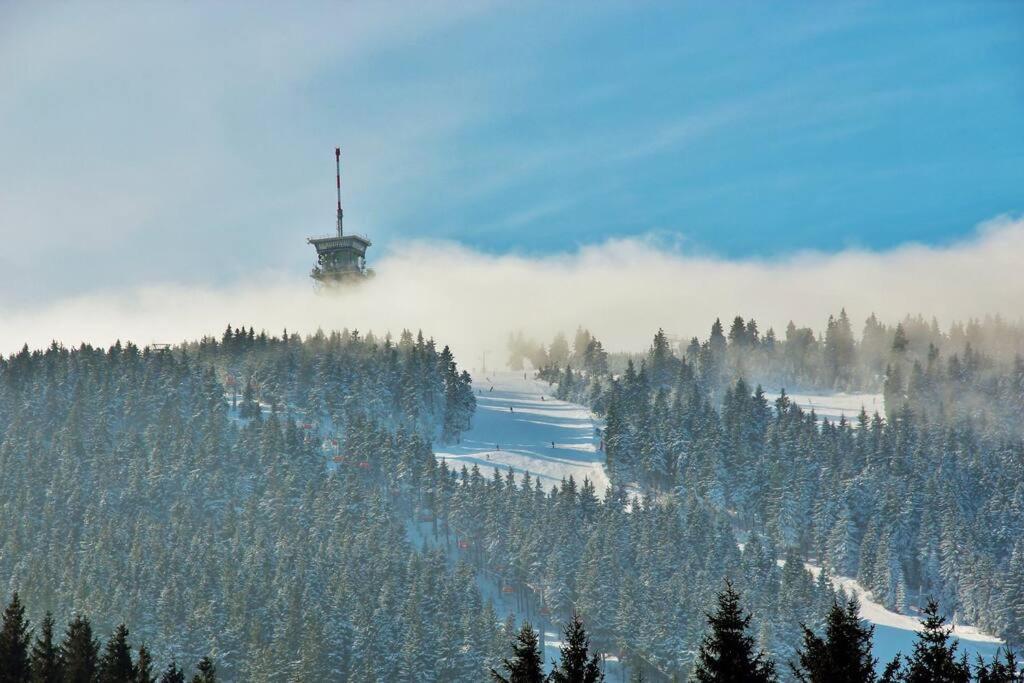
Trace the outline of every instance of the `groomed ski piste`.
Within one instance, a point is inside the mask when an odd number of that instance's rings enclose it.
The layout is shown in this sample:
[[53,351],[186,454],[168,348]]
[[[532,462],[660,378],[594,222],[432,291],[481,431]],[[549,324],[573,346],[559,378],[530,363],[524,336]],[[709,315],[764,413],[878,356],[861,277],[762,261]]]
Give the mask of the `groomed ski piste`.
[[[439,446],[435,453],[439,461],[443,459],[453,471],[477,465],[485,477],[495,468],[504,474],[510,466],[518,479],[527,471],[534,477],[540,477],[547,487],[571,476],[579,483],[588,477],[600,494],[610,485],[596,431],[601,422],[585,407],[554,399],[552,387],[521,372],[495,372],[474,380],[478,403],[471,430],[464,433],[459,444]],[[894,613],[873,600],[871,595],[854,578],[833,577],[834,585],[861,601],[861,618],[875,625],[874,652],[880,670],[898,652],[911,654],[920,623],[915,615]],[[881,396],[876,394],[815,394],[786,392],[805,411],[813,408],[820,418],[854,420],[864,405],[870,416],[876,409],[884,416]],[[955,625],[954,634],[960,644],[958,652],[966,652],[972,664],[978,655],[990,660],[1003,642],[971,626]],[[520,622],[524,617],[514,609],[514,602],[483,577],[479,583],[485,596],[491,598],[499,615],[515,613]],[[559,627],[548,623],[544,627],[545,658],[549,666],[558,659],[561,634]],[[618,680],[617,660],[610,656],[606,670],[611,680]],[[821,568],[807,563],[807,569],[816,575]]]
[[530,378],[531,373],[500,372],[484,376],[474,382],[477,404],[471,430],[463,434],[460,443],[441,446],[435,452],[438,459],[446,461],[449,468],[458,471],[464,465],[470,468],[476,464],[484,476],[490,476],[493,468],[504,474],[511,467],[518,481],[527,470],[532,477],[539,477],[547,490],[572,476],[578,485],[588,478],[601,496],[610,483],[604,465],[604,454],[598,451],[599,439],[596,431],[599,423],[586,407],[554,399],[552,388],[547,383]]
[[[483,476],[489,477],[495,469],[503,476],[511,468],[518,482],[527,471],[548,489],[571,476],[579,486],[587,478],[594,484],[597,494],[602,496],[610,483],[604,465],[604,454],[599,451],[598,420],[586,407],[554,399],[552,386],[531,377],[532,373],[499,372],[484,375],[474,380],[477,405],[471,429],[463,434],[459,443],[435,446],[435,457],[454,471],[477,466]],[[478,584],[484,598],[491,600],[500,618],[512,612],[520,624],[528,617],[516,608],[516,600],[500,591],[495,582],[479,575]],[[562,634],[560,627],[545,618],[539,623],[535,612],[530,623],[542,633],[546,666],[549,671],[559,659]],[[619,679],[618,661],[614,656],[607,656],[604,670],[611,681]],[[421,543],[424,537],[421,531],[417,534]]]
[[[846,420],[855,424],[862,407],[870,418],[876,412],[884,418],[885,414],[883,396],[879,393],[856,393],[836,392],[827,394],[798,391],[791,391],[787,389],[786,394],[790,401],[796,404],[806,412],[813,410],[819,419],[827,419],[834,422],[845,416]],[[766,389],[766,395],[771,405],[780,395],[781,389]]]

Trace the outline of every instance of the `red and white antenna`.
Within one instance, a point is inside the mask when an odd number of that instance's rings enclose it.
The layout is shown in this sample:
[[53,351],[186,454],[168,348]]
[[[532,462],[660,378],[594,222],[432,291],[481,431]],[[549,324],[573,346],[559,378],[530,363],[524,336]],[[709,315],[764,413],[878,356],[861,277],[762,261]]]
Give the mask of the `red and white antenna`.
[[339,238],[343,235],[343,213],[340,192],[340,147],[336,147],[336,175],[337,197],[337,232]]

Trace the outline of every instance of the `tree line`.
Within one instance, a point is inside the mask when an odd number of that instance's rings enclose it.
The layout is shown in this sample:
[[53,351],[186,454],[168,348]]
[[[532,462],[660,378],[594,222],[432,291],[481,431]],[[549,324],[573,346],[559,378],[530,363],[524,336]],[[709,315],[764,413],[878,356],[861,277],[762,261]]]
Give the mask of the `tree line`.
[[[988,662],[979,656],[973,664],[963,655],[957,655],[958,644],[933,601],[925,607],[922,626],[910,655],[896,654],[879,675],[876,658],[872,654],[873,626],[858,618],[859,605],[855,599],[832,602],[824,626],[818,631],[803,626],[802,643],[794,658],[780,663],[758,647],[751,628],[752,616],[743,609],[739,593],[729,581],[717,596],[715,608],[706,614],[707,628],[688,679],[697,683],[776,683],[784,671],[800,683],[1018,683],[1024,680],[1024,673],[1011,649],[1001,650]],[[599,657],[590,650],[590,641],[581,618],[574,614],[564,628],[565,635],[558,662],[550,674],[545,674],[536,630],[528,623],[524,624],[513,640],[511,656],[503,659],[501,670],[491,669],[492,680],[503,683],[599,683],[605,680]],[[643,670],[636,670],[630,680],[634,683],[644,683]]]
[[[132,653],[128,629],[123,622],[117,626],[103,646],[95,636],[88,616],[77,614],[68,624],[62,638],[58,640],[54,630],[55,621],[48,611],[42,619],[37,634],[25,614],[25,608],[16,591],[4,610],[0,632],[0,683],[186,683],[186,674],[173,659],[159,672],[145,643],[138,646],[136,657]],[[218,680],[216,666],[210,657],[203,657],[197,664],[191,683],[214,683]]]
[[[703,365],[675,352],[661,331],[638,366],[628,361],[622,374],[564,370],[559,376],[557,395],[589,404],[604,420],[603,444],[612,480],[699,499],[732,514],[737,528],[766,536],[779,547],[826,566],[836,574],[855,577],[888,607],[901,611],[933,594],[945,614],[979,626],[1017,643],[1024,642],[1024,477],[1024,442],[1006,427],[1006,413],[1020,410],[1021,402],[995,400],[1024,390],[1021,359],[1001,363],[967,349],[945,361],[933,349],[930,362],[903,382],[894,370],[886,379],[885,409],[836,420],[821,419],[790,401],[784,391],[774,400],[739,377],[717,395]],[[981,405],[968,397],[961,406],[958,386],[991,392],[990,400]]]
[[[953,323],[943,331],[935,319],[907,316],[894,324],[883,323],[872,313],[858,331],[844,309],[830,316],[822,328],[800,327],[790,321],[780,334],[771,328],[763,330],[755,319],[735,316],[731,322],[715,319],[706,338],[664,336],[667,351],[688,361],[711,393],[720,399],[723,391],[740,376],[771,387],[783,386],[822,391],[878,391],[897,378],[895,392],[926,370],[933,383],[938,372],[945,376],[942,382],[955,385],[961,404],[966,397],[994,412],[1004,405],[1009,409],[1003,416],[1005,423],[1018,426],[1024,409],[1024,384],[1020,357],[1024,355],[1024,325],[993,316]],[[515,370],[528,361],[542,378],[555,382],[568,366],[587,375],[623,374],[629,361],[639,365],[644,353],[608,352],[589,330],[578,328],[570,344],[565,334],[558,332],[548,345],[524,337],[521,333],[511,334],[508,341],[509,363]]]
[[[999,652],[988,663],[979,657],[972,668],[965,655],[957,656],[957,645],[933,601],[925,608],[922,629],[910,655],[897,654],[879,677],[871,646],[873,627],[860,620],[855,598],[841,604],[834,600],[820,634],[804,626],[802,647],[785,667],[802,683],[1020,683],[1024,676],[1011,649]],[[185,683],[185,674],[173,659],[158,675],[148,648],[141,644],[133,658],[128,629],[122,622],[103,646],[94,638],[89,618],[77,614],[69,624],[60,644],[54,638],[54,620],[48,612],[42,620],[39,633],[34,635],[17,592],[5,608],[0,633],[0,683]],[[758,647],[750,631],[752,617],[742,609],[740,595],[729,581],[717,596],[715,610],[706,614],[707,627],[689,678],[700,683],[773,683],[778,680],[778,664]],[[515,633],[500,664],[489,668],[490,678],[500,683],[602,683],[605,679],[601,656],[593,651],[582,617],[575,612],[563,627],[564,639],[552,670],[547,674],[537,632],[528,621]],[[198,664],[191,683],[216,683],[216,665],[206,656]],[[643,682],[643,670],[636,670],[630,681]]]

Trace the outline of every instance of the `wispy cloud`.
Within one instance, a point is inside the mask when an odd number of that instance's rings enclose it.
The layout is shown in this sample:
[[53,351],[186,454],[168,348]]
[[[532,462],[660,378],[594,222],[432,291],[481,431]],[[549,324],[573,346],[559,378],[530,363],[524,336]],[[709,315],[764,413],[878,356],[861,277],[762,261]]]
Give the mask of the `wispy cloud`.
[[612,349],[644,349],[657,327],[681,335],[706,334],[711,319],[736,314],[755,317],[764,329],[783,326],[789,320],[816,326],[843,306],[856,321],[874,312],[892,322],[911,312],[937,316],[943,323],[996,312],[1015,320],[1024,314],[1024,280],[1019,273],[1019,260],[1024,251],[1024,221],[1004,218],[983,225],[971,239],[945,247],[909,245],[882,252],[848,250],[834,254],[804,253],[780,261],[730,260],[659,248],[656,242],[635,239],[612,241],[542,258],[485,254],[453,244],[424,242],[403,245],[377,264],[377,278],[336,294],[314,294],[309,280],[269,275],[219,288],[167,284],[72,297],[36,310],[0,307],[0,350],[11,352],[26,342],[38,348],[55,338],[70,346],[85,341],[107,345],[118,338],[144,343],[174,341],[217,332],[229,322],[277,331],[283,328],[304,332],[345,327],[381,332],[420,328],[453,347],[466,365],[482,351],[501,352],[508,330],[521,330],[540,339],[586,324]]

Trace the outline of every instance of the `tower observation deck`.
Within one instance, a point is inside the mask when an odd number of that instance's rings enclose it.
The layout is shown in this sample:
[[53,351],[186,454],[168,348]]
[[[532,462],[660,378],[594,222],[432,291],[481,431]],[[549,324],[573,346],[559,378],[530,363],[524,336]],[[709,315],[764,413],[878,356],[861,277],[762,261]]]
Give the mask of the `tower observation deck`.
[[307,242],[315,247],[317,254],[317,264],[311,272],[311,277],[321,285],[330,285],[339,284],[345,281],[360,280],[372,275],[372,270],[367,269],[365,263],[366,250],[372,244],[367,237],[355,234],[345,235],[343,231],[343,212],[340,193],[340,148],[336,148],[337,222],[335,235],[322,237],[308,238]]

